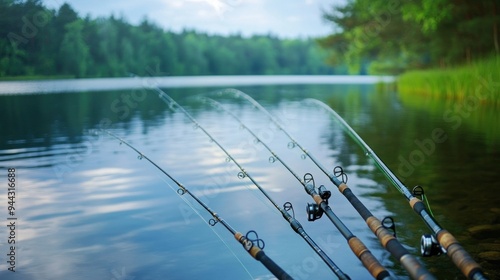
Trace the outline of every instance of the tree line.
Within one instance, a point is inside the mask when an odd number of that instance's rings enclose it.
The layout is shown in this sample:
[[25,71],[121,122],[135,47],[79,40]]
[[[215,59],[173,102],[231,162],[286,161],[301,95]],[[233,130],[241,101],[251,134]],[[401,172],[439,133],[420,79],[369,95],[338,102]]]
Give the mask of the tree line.
[[446,67],[469,63],[473,61],[491,57],[499,54],[499,44],[500,0],[414,0],[410,1],[394,0],[351,0],[343,5],[334,5],[324,13],[324,18],[336,26],[337,32],[318,41],[322,46],[330,50],[329,63],[335,65],[347,65],[352,73],[367,71],[374,73],[399,73],[408,69],[414,69],[432,67]]
[[283,39],[270,35],[255,35],[251,37],[244,37],[238,34],[228,36],[210,35],[190,30],[177,33],[165,30],[145,18],[139,25],[132,25],[124,19],[112,16],[105,18],[80,17],[76,11],[68,4],[61,5],[57,10],[49,9],[38,0],[17,1],[13,0],[2,0],[0,4],[0,76],[41,76],[98,77],[126,76],[132,73],[139,75],[197,75],[300,74],[322,74],[345,73],[345,68],[339,67],[335,69],[325,64],[326,51],[319,47],[313,39]]

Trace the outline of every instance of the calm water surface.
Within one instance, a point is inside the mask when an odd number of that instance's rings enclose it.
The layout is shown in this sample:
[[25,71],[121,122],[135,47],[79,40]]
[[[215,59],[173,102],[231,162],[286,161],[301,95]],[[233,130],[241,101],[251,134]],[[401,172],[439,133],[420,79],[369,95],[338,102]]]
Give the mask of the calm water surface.
[[[0,227],[0,279],[268,279],[272,276],[261,264],[252,259],[221,225],[207,226],[210,215],[187,196],[178,196],[175,184],[126,146],[98,131],[103,127],[122,137],[148,156],[194,193],[239,232],[255,230],[265,242],[265,252],[296,279],[337,279],[247,178],[239,180],[237,168],[218,147],[178,110],[173,111],[151,90],[136,87],[123,90],[0,95],[0,178],[7,186],[7,168],[14,167],[17,175],[16,208],[16,273],[7,272],[7,226]],[[395,219],[397,236],[412,254],[419,255],[420,235],[430,232],[409,207],[404,197],[393,188],[356,145],[326,113],[303,102],[305,98],[313,97],[324,101],[339,113],[404,181],[410,188],[417,184],[424,186],[436,219],[455,236],[492,277],[498,277],[497,262],[484,253],[494,254],[499,251],[500,201],[498,194],[500,155],[499,113],[494,107],[458,108],[456,103],[433,106],[421,101],[401,99],[395,91],[378,91],[374,84],[349,82],[324,85],[243,85],[236,87],[252,96],[281,121],[287,131],[329,169],[342,165],[349,177],[348,183],[360,200],[379,218],[391,216]],[[280,205],[291,201],[297,218],[312,238],[319,243],[337,265],[353,279],[371,279],[369,275],[351,252],[345,240],[326,217],[314,222],[307,222],[305,206],[311,199],[291,174],[277,162],[269,163],[269,152],[227,114],[200,102],[194,96],[208,94],[234,112],[298,174],[313,173],[317,185],[324,184],[332,191],[331,207],[352,232],[361,239],[396,278],[407,279],[406,273],[381,246],[355,210],[310,160],[302,158],[300,149],[288,149],[288,139],[259,111],[241,99],[213,94],[226,86],[200,87],[169,88],[164,90],[194,116],[271,196]],[[446,256],[421,259],[441,279],[464,279]],[[0,193],[0,223],[7,225],[7,190]],[[444,132],[444,141],[432,142],[435,129]],[[442,113],[451,110],[446,117]]]

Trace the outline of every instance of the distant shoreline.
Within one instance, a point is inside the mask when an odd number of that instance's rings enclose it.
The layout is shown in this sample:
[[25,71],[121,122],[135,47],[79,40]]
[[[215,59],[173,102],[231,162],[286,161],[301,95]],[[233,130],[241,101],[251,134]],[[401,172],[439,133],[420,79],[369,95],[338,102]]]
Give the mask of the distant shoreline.
[[0,94],[27,94],[48,93],[111,90],[135,89],[148,88],[157,86],[162,88],[217,87],[247,86],[270,85],[316,84],[366,84],[391,83],[395,81],[395,76],[341,75],[247,75],[239,76],[182,76],[154,77],[98,78],[70,79],[25,80],[21,81],[0,81]]

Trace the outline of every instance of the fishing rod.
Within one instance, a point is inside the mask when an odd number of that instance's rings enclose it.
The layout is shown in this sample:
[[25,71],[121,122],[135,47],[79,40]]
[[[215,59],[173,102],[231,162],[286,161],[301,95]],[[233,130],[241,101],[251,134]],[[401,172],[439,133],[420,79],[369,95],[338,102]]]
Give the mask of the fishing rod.
[[[255,231],[250,231],[245,235],[232,228],[226,221],[210,208],[188,189],[143,153],[121,138],[110,132],[105,130],[107,134],[115,138],[133,150],[138,154],[140,159],[145,159],[154,166],[176,184],[180,188],[176,191],[180,195],[188,194],[191,197],[207,211],[213,218],[209,220],[209,225],[212,226],[220,222],[235,238],[253,258],[261,262],[273,275],[279,279],[292,280],[293,278],[289,275],[269,257],[264,253],[263,249],[265,245],[262,239],[260,239]],[[255,239],[250,237],[251,233],[255,235]]]
[[423,256],[438,255],[443,251],[451,258],[453,262],[461,271],[464,275],[470,279],[487,279],[481,268],[450,232],[442,228],[430,213],[422,201],[414,195],[423,195],[423,188],[419,186],[415,187],[413,195],[407,188],[377,155],[350,126],[330,107],[321,101],[314,99],[305,99],[306,102],[319,106],[329,112],[355,142],[359,144],[364,151],[366,155],[373,159],[376,165],[389,180],[398,191],[402,193],[409,202],[412,209],[422,218],[424,222],[433,233],[434,236],[424,235],[421,240],[421,252]]
[[[160,95],[160,98],[166,102],[173,110],[179,109],[194,123],[196,127],[201,129],[210,139],[214,143],[225,153],[229,160],[233,162],[240,170],[237,176],[241,179],[248,177],[249,179],[261,192],[282,215],[284,219],[288,222],[294,231],[301,236],[322,259],[329,267],[339,279],[346,280],[350,279],[324,252],[312,239],[305,231],[300,223],[295,219],[295,215],[291,203],[287,202],[281,208],[269,195],[254,179],[236,160],[218,141],[213,138],[211,134],[202,127],[189,113],[174,100],[159,88],[155,88]],[[288,213],[292,211],[292,214]]]
[[[316,193],[314,184],[306,184],[306,180],[311,183],[309,179],[310,174],[308,173],[305,175],[303,180],[264,142],[232,112],[226,108],[220,103],[210,98],[204,97],[200,97],[200,99],[214,107],[222,110],[229,115],[239,123],[240,127],[246,130],[260,143],[268,150],[271,156],[268,160],[272,163],[278,161],[296,178],[313,198],[321,200],[319,204],[322,210],[330,219],[347,241],[351,249],[360,260],[367,270],[377,279],[382,279],[389,278],[390,274],[378,261],[359,238],[356,237],[342,222],[333,212],[331,208],[328,205],[328,199],[332,193],[328,191],[319,190],[323,194],[318,198],[316,198],[317,193]],[[334,263],[325,255],[320,255],[329,266]],[[309,242],[307,239],[305,240],[314,248]]]
[[[370,229],[377,237],[384,248],[391,253],[392,256],[401,263],[412,279],[435,279],[435,277],[412,255],[403,246],[395,236],[396,235],[389,231],[390,228],[395,229],[394,224],[387,226],[373,215],[355,195],[347,185],[344,179],[345,175],[340,167],[334,169],[334,174],[330,174],[319,162],[316,158],[295,140],[280,124],[275,117],[250,96],[238,90],[232,89],[220,91],[220,94],[231,94],[235,97],[244,99],[265,114],[290,140],[288,144],[289,148],[299,147],[306,156],[321,170],[349,201],[365,221]],[[307,193],[314,197],[317,206],[311,205],[307,207],[309,217],[313,220],[320,218],[323,210],[325,201],[323,201],[328,195],[328,191],[320,186],[316,195],[313,188],[306,188]],[[306,179],[312,183],[314,187],[314,178],[309,174]],[[337,178],[340,177],[342,181]]]

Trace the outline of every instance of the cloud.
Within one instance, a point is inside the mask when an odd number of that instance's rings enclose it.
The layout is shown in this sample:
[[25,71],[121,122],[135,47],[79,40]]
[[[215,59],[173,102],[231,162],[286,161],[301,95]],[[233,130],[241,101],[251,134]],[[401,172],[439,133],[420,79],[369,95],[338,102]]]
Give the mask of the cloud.
[[[93,17],[114,15],[118,16],[123,15],[127,21],[133,24],[138,24],[146,17],[163,28],[177,32],[187,29],[192,29],[213,34],[228,35],[238,33],[248,36],[255,34],[273,34],[283,37],[299,37],[321,36],[329,34],[332,28],[325,25],[321,18],[321,7],[332,5],[332,0],[309,0],[299,1],[277,0],[270,1],[260,0],[158,0],[124,1],[112,0],[108,1],[94,0],[68,0],[67,2],[82,16],[89,14]],[[52,8],[59,8],[55,0],[47,0],[43,3]],[[336,2],[345,2],[344,0],[340,0]]]
[[224,2],[226,1],[218,0],[188,0],[186,1],[193,2],[204,3],[208,4],[219,17],[222,17],[224,14],[225,13],[231,9],[231,6],[226,3]]

